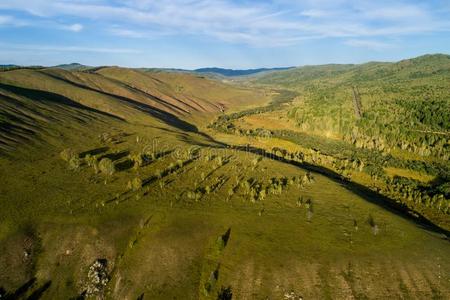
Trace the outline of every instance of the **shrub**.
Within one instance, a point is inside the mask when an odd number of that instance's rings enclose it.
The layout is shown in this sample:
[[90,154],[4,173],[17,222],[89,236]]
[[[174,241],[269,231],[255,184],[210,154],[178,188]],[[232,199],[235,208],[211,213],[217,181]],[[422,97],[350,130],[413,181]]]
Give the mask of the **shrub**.
[[101,172],[106,175],[110,176],[114,174],[116,170],[115,171],[115,166],[112,160],[108,158],[103,158],[99,163],[98,167],[99,167],[100,172]]
[[308,209],[312,208],[312,200],[311,199],[307,199],[305,205],[306,208]]
[[95,160],[92,165],[93,169],[94,169],[94,173],[97,174],[98,174],[100,170],[99,169],[99,164],[97,160]]
[[87,165],[91,167],[93,167],[96,162],[97,162],[97,158],[96,157],[91,155],[92,154],[87,154],[84,159]]
[[212,272],[211,273],[207,282],[205,283],[204,288],[205,295],[208,296],[212,291],[217,281],[219,276],[219,272],[218,268]]
[[219,166],[219,167],[223,165],[224,163],[224,159],[220,156],[219,155],[216,159],[217,166]]
[[102,143],[108,143],[113,141],[113,136],[112,138],[111,134],[107,133],[101,133],[103,134],[99,135],[99,138]]
[[257,157],[252,160],[252,163],[255,167],[262,159],[260,157]]
[[78,170],[80,167],[81,166],[81,162],[79,158],[75,156],[73,156],[69,161],[69,168],[72,170]]
[[164,172],[160,170],[156,170],[155,172],[155,176],[160,179],[163,177]]
[[315,181],[314,180],[314,179],[311,173],[312,172],[307,171],[307,173],[303,176],[302,181],[304,183],[309,184]]
[[182,168],[184,166],[184,162],[181,160],[177,160],[177,164],[179,168]]
[[355,218],[353,221],[353,224],[355,231],[358,231],[358,226],[357,221]]
[[142,166],[144,165],[144,161],[143,157],[141,153],[137,153],[139,154],[131,155],[129,157],[134,163],[134,168],[137,169]]
[[129,181],[127,186],[128,188],[128,189],[136,191],[142,188],[142,180],[138,177],[137,177],[132,180]]
[[374,217],[373,219],[372,215],[369,215],[368,222],[369,225],[371,226],[372,232],[374,235],[377,235],[379,231],[378,225],[375,222]]
[[60,157],[65,161],[69,162],[72,158],[72,157],[76,156],[75,152],[71,149],[69,148],[67,148],[60,152]]
[[216,247],[219,252],[221,252],[225,247],[225,242],[222,236],[219,236],[216,241]]
[[307,220],[310,221],[311,221],[313,214],[313,208],[311,204],[307,209]]
[[264,189],[260,191],[259,194],[259,200],[263,201],[266,197],[267,195],[266,189]]
[[165,181],[161,180],[160,182],[159,180],[159,185],[161,189],[162,190],[165,186],[166,185]]

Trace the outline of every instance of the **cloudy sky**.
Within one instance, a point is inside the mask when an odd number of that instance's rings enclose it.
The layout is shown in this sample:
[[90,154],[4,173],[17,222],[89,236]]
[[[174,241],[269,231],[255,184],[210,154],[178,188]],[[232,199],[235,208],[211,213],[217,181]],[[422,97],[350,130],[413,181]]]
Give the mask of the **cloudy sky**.
[[450,0],[390,0],[274,0],[270,1],[244,0],[32,0],[0,0],[0,64],[47,65],[75,62],[91,65],[118,65],[134,67],[165,67],[194,68],[208,66],[239,68],[287,66],[330,63],[356,63],[377,60],[390,61],[431,53],[450,53]]

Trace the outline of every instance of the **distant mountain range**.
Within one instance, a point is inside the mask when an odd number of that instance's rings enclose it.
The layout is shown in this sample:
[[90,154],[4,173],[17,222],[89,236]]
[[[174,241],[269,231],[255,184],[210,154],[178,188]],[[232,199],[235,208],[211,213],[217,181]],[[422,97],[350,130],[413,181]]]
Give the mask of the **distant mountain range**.
[[[264,68],[250,69],[229,69],[214,67],[208,67],[206,68],[201,68],[193,70],[182,69],[162,68],[144,68],[141,70],[158,70],[176,72],[181,72],[198,73],[216,75],[228,77],[232,77],[254,75],[260,73],[276,71],[281,71],[291,69],[295,67]],[[95,68],[95,67],[85,65],[78,63],[72,63],[68,64],[61,64],[52,67],[71,71],[82,71],[90,69]],[[27,68],[30,66],[20,66],[12,64],[6,64],[4,65],[0,65],[0,68],[6,69],[15,68]]]
[[193,70],[194,72],[199,73],[208,73],[217,74],[228,77],[239,76],[253,75],[258,73],[275,71],[279,71],[291,69],[294,67],[289,67],[269,68],[247,69],[240,70],[228,69],[213,67],[209,67],[211,68],[201,68]]
[[63,64],[55,66],[53,67],[57,68],[61,68],[60,69],[75,71],[76,70],[83,70],[87,69],[92,68],[92,67],[84,65],[77,63],[71,63],[69,64]]
[[[353,71],[377,68],[394,68],[399,64],[413,63],[421,65],[433,64],[437,60],[442,60],[447,61],[450,56],[446,54],[428,54],[411,59],[407,59],[396,63],[388,62],[370,62],[363,64],[338,64],[310,65],[295,67],[262,68],[250,69],[230,69],[214,67],[208,67],[191,70],[186,69],[168,68],[137,68],[137,70],[159,72],[157,71],[170,72],[194,73],[212,76],[237,77],[243,76],[260,75],[256,80],[260,80],[261,82],[277,80],[284,82],[286,78],[290,78],[292,83],[292,77],[296,80],[303,79],[309,79],[323,76],[324,75],[337,75],[343,72],[349,71]],[[102,67],[97,67],[89,66],[78,63],[71,63],[69,64],[62,64],[51,67],[72,71],[85,71],[89,70],[94,71]],[[0,64],[0,69],[6,70],[8,69],[25,68],[27,69],[48,68],[40,66],[20,66],[12,64]],[[416,70],[418,71],[423,72],[423,70]]]

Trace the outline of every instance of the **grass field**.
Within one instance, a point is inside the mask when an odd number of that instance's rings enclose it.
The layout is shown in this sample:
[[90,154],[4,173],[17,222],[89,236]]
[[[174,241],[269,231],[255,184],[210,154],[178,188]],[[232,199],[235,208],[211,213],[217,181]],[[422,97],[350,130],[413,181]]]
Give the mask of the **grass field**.
[[[302,141],[276,134],[278,129],[303,133],[286,114],[297,102],[280,102],[280,108],[269,101],[280,100],[277,86],[230,85],[194,75],[113,68],[101,68],[82,72],[54,69],[9,71],[0,73],[0,245],[0,296],[7,299],[231,299],[281,299],[450,299],[450,263],[448,234],[448,214],[424,209],[424,215],[419,204],[408,210],[392,205],[396,201],[372,187],[376,180],[360,164],[348,174],[331,168],[320,155],[334,155],[331,149],[343,141],[313,135]],[[272,132],[272,136],[227,132],[208,125],[219,116],[257,110],[266,107],[262,114],[245,114],[230,121],[234,126],[245,130],[263,128]],[[400,176],[428,184],[437,180],[435,176],[408,167],[388,166],[384,169],[388,177]],[[312,160],[297,161],[279,154],[282,149],[292,153],[311,153]],[[432,171],[442,160],[425,160]],[[310,143],[316,144],[318,148],[311,152]],[[356,149],[353,155],[366,153]]]

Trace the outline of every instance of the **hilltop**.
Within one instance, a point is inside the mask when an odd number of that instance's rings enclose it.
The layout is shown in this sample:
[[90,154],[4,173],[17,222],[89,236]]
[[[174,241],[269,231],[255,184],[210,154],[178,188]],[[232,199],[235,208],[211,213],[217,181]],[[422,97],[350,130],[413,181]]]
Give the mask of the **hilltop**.
[[449,75],[450,55],[442,54],[435,54],[433,55],[426,55],[411,59],[407,59],[397,62],[371,62],[357,65],[353,64],[333,64],[313,66],[306,66],[298,67],[283,71],[275,72],[261,76],[256,79],[256,83],[267,84],[278,84],[287,87],[292,87],[296,84],[303,84],[317,80],[333,79],[334,84],[344,84],[353,82],[402,79],[411,79],[435,75]]
[[53,68],[58,68],[71,71],[81,71],[93,68],[94,67],[92,67],[77,63],[71,63],[69,64],[63,64],[54,66]]

